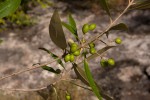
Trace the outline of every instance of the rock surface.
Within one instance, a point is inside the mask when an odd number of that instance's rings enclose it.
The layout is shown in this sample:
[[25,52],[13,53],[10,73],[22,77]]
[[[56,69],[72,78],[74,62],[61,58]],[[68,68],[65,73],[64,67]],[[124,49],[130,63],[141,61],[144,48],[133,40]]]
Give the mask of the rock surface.
[[[108,52],[107,57],[113,57],[116,61],[116,66],[112,68],[101,68],[99,64],[99,58],[95,60],[91,60],[90,64],[94,77],[102,87],[106,91],[117,100],[149,100],[150,96],[150,36],[150,28],[149,30],[150,25],[150,21],[148,15],[150,12],[148,11],[142,12],[136,11],[128,14],[123,17],[121,21],[123,21],[128,24],[131,29],[133,29],[132,32],[127,33],[123,32],[111,33],[109,37],[109,41],[105,41],[108,42],[114,39],[118,36],[122,38],[123,42],[121,45],[113,49]],[[5,41],[0,45],[0,76],[8,75],[8,74],[28,68],[34,64],[52,60],[46,53],[37,49],[40,47],[44,47],[50,50],[56,54],[61,55],[62,51],[57,48],[52,42],[49,37],[48,31],[48,27],[50,19],[55,8],[51,7],[47,9],[40,12],[43,14],[38,16],[38,24],[32,27],[27,27],[23,29],[19,29],[9,30],[5,32],[0,33],[0,37]],[[24,74],[7,79],[0,82],[0,88],[35,88],[45,86],[49,84],[54,79],[55,75],[41,69],[38,69],[33,71],[25,73]],[[77,22],[77,27],[81,33],[81,28],[83,24],[88,23],[94,23],[98,24],[96,31],[91,34],[93,34],[96,32],[100,32],[105,29],[108,23],[108,20],[104,14],[104,16],[96,15],[91,12],[87,10],[80,10],[73,13],[73,16]],[[60,2],[59,1],[57,7],[61,15],[62,21],[66,21],[66,15],[65,8],[67,4]],[[147,16],[147,20],[142,18],[141,20],[146,20],[146,24],[138,21],[140,20],[136,18],[138,16]],[[66,38],[72,37],[69,32],[65,30]],[[39,12],[40,8],[36,8],[33,12]],[[99,45],[95,48],[100,48],[104,45]],[[91,35],[89,34],[85,37],[88,39]],[[92,93],[90,98],[95,98]],[[50,66],[56,66],[56,63],[55,63]],[[136,21],[140,25],[136,26]],[[106,39],[105,37],[102,39]]]

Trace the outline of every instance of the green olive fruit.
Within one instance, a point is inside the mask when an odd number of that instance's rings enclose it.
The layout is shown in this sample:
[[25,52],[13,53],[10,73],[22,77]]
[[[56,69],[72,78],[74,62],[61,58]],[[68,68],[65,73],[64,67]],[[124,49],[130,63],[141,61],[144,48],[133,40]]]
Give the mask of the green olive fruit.
[[114,59],[110,58],[109,60],[108,58],[108,65],[113,66],[115,65],[115,63]]
[[73,62],[74,60],[75,59],[73,54],[71,54],[70,57],[70,62]]
[[89,25],[89,30],[91,30],[91,31],[95,29],[96,28],[96,24],[93,24]]
[[64,58],[65,63],[66,62],[70,61],[70,54],[67,54]]
[[107,60],[103,59],[100,61],[100,65],[103,67],[106,67],[108,64]]
[[74,46],[70,48],[70,50],[73,54],[76,50],[77,52],[78,47]]
[[90,48],[90,52],[91,54],[95,54],[96,53],[96,49],[94,48]]
[[75,56],[79,56],[80,54],[80,50],[78,50],[74,52],[73,55]]
[[89,25],[88,24],[84,24],[82,28],[82,30],[83,34],[87,33],[89,30]]
[[73,43],[72,42],[71,47],[77,47],[79,46],[75,43]]
[[70,95],[66,95],[66,100],[71,100],[71,96]]
[[90,49],[91,48],[94,48],[95,46],[95,44],[93,42],[89,44]]
[[116,38],[115,41],[116,44],[121,44],[122,42],[123,41],[119,38]]

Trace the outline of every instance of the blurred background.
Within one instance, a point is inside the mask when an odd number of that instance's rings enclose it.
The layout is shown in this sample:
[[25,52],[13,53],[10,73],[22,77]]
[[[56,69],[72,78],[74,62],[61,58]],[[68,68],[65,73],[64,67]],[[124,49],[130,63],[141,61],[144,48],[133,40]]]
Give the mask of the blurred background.
[[[47,48],[56,54],[63,54],[52,42],[49,37],[48,28],[51,17],[55,9],[58,9],[60,16],[62,21],[67,21],[67,16],[70,12],[77,23],[77,27],[80,33],[81,33],[82,26],[86,23],[96,23],[97,27],[95,31],[87,35],[87,39],[93,34],[103,31],[109,23],[109,18],[105,12],[103,11],[98,3],[97,4],[98,0],[22,0],[21,4],[18,10],[13,14],[0,20],[0,39],[4,41],[0,45],[0,77],[7,75],[20,70],[25,69],[34,64],[52,60],[45,52],[39,50],[38,47],[43,47]],[[113,41],[116,37],[120,37],[123,41],[123,43],[117,47],[112,49],[108,52],[106,56],[110,58],[111,57],[115,59],[116,63],[115,67],[111,68],[101,68],[99,63],[99,59],[95,59],[90,61],[90,67],[92,71],[94,78],[98,83],[110,96],[114,97],[114,100],[150,100],[150,10],[149,9],[145,10],[139,10],[129,11],[123,15],[119,22],[123,22],[127,24],[129,28],[129,32],[119,31],[111,32],[108,39],[104,36],[102,39],[106,42]],[[32,89],[39,88],[44,86],[48,86],[52,82],[58,80],[55,74],[45,71],[41,69],[37,69],[30,72],[27,72],[17,76],[0,81],[0,88]],[[29,92],[13,91],[9,90],[0,90],[0,100],[56,100],[55,94],[47,89],[36,92]],[[61,100],[65,100],[65,93],[63,90],[67,90],[71,94],[72,100],[98,100],[92,92],[83,89],[66,82],[62,82],[56,85],[62,89],[58,93],[61,99]],[[111,14],[113,19],[125,8],[127,4],[127,0],[108,0],[111,10]],[[64,29],[67,39],[71,37],[71,34],[65,29]],[[95,48],[99,49],[104,45],[100,43],[97,43],[98,46]],[[75,77],[73,71],[70,76]],[[60,67],[53,63],[52,66]],[[70,67],[70,64],[65,67]],[[80,81],[78,83],[82,84]]]

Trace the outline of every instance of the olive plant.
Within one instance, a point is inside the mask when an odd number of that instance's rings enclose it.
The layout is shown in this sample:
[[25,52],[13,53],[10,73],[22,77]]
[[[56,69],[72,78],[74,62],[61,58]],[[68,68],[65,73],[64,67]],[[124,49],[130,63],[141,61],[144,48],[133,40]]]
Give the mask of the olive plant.
[[[50,84],[50,85],[54,90],[57,96],[57,100],[58,98],[57,90],[55,86],[55,84],[63,80],[65,80],[64,78],[66,73],[70,72],[72,70],[74,71],[78,79],[82,81],[88,88],[82,87],[85,89],[92,91],[96,95],[99,100],[103,100],[101,99],[104,98],[107,100],[113,100],[113,98],[108,95],[97,83],[93,78],[89,65],[89,61],[97,57],[100,57],[100,63],[101,67],[111,67],[115,65],[115,61],[112,57],[107,59],[102,56],[102,54],[106,52],[110,49],[113,48],[122,43],[122,41],[119,37],[113,40],[116,44],[116,45],[109,45],[100,39],[105,35],[109,38],[109,32],[113,30],[123,30],[127,31],[128,27],[123,23],[122,22],[118,23],[117,22],[120,17],[126,12],[129,10],[138,9],[145,9],[150,8],[150,1],[148,0],[139,1],[133,0],[128,0],[128,4],[121,14],[114,19],[111,16],[110,10],[107,3],[107,0],[99,0],[102,7],[106,12],[108,15],[110,19],[110,23],[103,32],[92,35],[90,39],[86,40],[84,36],[96,29],[96,24],[94,23],[85,23],[82,28],[82,33],[79,33],[77,29],[76,22],[72,16],[73,15],[69,14],[68,19],[68,23],[64,22],[62,22],[59,16],[58,10],[55,10],[51,18],[49,26],[49,32],[50,38],[55,45],[63,51],[63,52],[60,57],[56,54],[45,48],[38,48],[45,51],[55,60],[52,61],[40,64],[33,65],[33,67],[27,69],[22,71],[11,74],[7,76],[2,77],[0,80],[2,80],[12,76],[20,74],[24,72],[30,71],[37,68],[43,68],[43,69],[56,74],[61,74],[62,76],[60,79],[55,82]],[[67,40],[64,33],[63,28],[64,27],[70,31],[74,37],[74,38],[67,41]],[[58,68],[56,70],[48,65],[52,63],[57,62],[63,68],[62,70]],[[98,50],[95,48],[96,44],[94,44],[98,41],[100,41],[107,45],[104,45],[106,46]],[[73,99],[66,89],[66,100],[70,100]],[[71,63],[72,67],[70,69],[66,68],[66,64],[69,64],[67,63]],[[78,34],[83,34],[83,36],[79,38]],[[73,83],[74,85],[83,87],[75,83]],[[75,80],[70,78],[68,81]],[[77,59],[81,59],[80,61]]]

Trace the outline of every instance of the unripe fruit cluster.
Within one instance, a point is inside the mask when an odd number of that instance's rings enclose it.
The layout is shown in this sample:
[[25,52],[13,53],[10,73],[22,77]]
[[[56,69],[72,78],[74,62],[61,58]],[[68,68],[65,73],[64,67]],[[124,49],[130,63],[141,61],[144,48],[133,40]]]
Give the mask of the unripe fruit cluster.
[[75,56],[79,56],[80,54],[80,50],[78,49],[78,45],[76,43],[72,43],[70,46],[70,53],[68,54],[64,57],[64,61],[66,62],[71,61],[69,62],[74,62],[75,58]]
[[100,64],[102,67],[113,66],[115,65],[115,62],[113,58],[109,58],[108,60],[102,59],[100,62]]
[[89,44],[90,49],[90,53],[93,54],[97,53],[96,52],[95,45],[93,42]]
[[82,28],[83,35],[84,33],[85,35],[88,31],[92,31],[96,28],[96,24],[92,23],[94,24],[87,25],[89,24],[84,24]]

